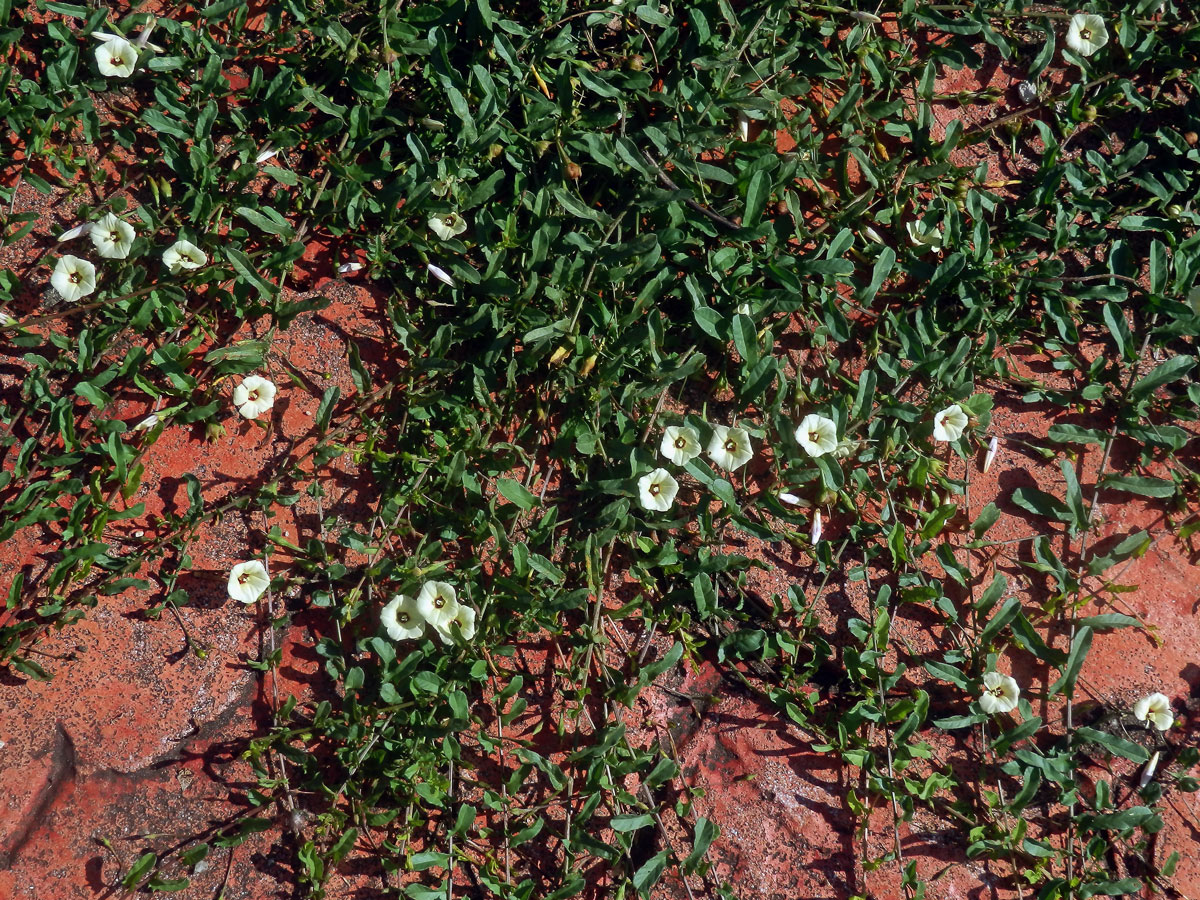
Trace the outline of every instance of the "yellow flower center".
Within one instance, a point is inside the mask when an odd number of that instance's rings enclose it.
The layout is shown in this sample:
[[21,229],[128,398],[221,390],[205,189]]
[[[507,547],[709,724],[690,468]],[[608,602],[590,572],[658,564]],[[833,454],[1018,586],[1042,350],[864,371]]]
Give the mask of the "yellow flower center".
[[724,449],[728,452],[732,453],[737,451],[738,447],[737,442],[731,439],[726,441],[724,445]]
[[659,484],[653,482],[649,487],[649,493],[653,496],[657,496],[660,492],[661,489]]
[[259,399],[259,394],[258,390],[254,390],[249,392],[248,397],[249,400],[256,401]]
[[687,445],[687,440],[683,437],[678,437],[675,441],[674,445],[676,449],[685,449]]
[[407,624],[410,620],[410,616],[406,613],[398,613],[397,616],[397,621],[401,624]]
[[116,66],[120,66],[124,64],[124,58],[117,56],[113,56],[110,60],[111,65]]
[[246,584],[248,581],[250,576],[246,573],[242,573],[238,578],[238,584]]
[[815,443],[819,441],[820,436],[819,432],[815,431],[810,431],[809,436],[810,441]]
[[438,596],[433,601],[435,607],[439,609],[443,608],[445,604],[445,601],[442,597]]
[[120,239],[120,234],[114,230],[110,232],[110,240],[114,243],[119,243]]
[[70,282],[76,284],[80,283],[81,277],[78,272],[72,272],[69,277]]

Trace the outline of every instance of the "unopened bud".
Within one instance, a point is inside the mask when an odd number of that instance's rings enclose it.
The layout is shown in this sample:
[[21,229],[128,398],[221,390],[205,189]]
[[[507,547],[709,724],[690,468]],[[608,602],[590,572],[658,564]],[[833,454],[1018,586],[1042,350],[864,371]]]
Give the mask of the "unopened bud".
[[429,273],[438,280],[454,288],[455,284],[453,279],[448,273],[438,266],[428,262],[427,267]]
[[989,471],[998,453],[998,438],[994,435],[990,441],[988,450],[983,463],[982,470],[985,474]]
[[550,365],[558,365],[569,355],[570,349],[564,345],[556,348],[552,354],[549,361]]
[[83,223],[72,228],[60,235],[57,240],[59,242],[69,241],[86,234],[91,231],[91,223]]
[[855,10],[850,12],[851,17],[861,22],[869,24],[880,24],[883,19],[869,12]]

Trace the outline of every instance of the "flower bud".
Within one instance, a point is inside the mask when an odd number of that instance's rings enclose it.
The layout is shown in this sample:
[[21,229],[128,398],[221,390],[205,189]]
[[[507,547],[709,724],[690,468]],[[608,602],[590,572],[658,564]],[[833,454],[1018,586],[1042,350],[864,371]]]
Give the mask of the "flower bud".
[[206,426],[205,434],[208,441],[215,442],[226,436],[226,430],[224,426],[214,422],[210,422]]
[[565,345],[563,345],[556,348],[552,354],[549,361],[550,365],[558,365],[570,354],[570,348]]
[[581,177],[582,171],[580,166],[572,160],[566,166],[565,173],[567,178],[571,180],[577,180]]
[[590,374],[595,365],[597,360],[597,354],[592,354],[586,358],[580,366],[579,370],[579,374],[581,377],[585,377]]
[[494,159],[500,156],[504,151],[504,146],[499,143],[494,143],[489,146],[487,155],[489,159]]

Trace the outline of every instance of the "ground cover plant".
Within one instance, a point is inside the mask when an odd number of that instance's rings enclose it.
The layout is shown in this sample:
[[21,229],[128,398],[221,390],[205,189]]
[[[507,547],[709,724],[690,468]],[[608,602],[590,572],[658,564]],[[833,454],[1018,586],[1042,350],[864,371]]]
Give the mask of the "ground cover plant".
[[[720,691],[751,698],[841,772],[854,861],[837,882],[843,895],[945,896],[955,868],[985,864],[993,891],[1050,898],[1172,891],[1181,854],[1156,852],[1171,808],[1197,789],[1187,701],[1150,685],[1125,699],[1081,702],[1080,678],[1116,629],[1157,634],[1135,607],[1124,568],[1167,541],[1194,559],[1200,225],[1200,22],[1178,1],[1090,2],[1085,9],[1019,2],[834,4],[775,0],[672,3],[316,2],[111,5],[0,0],[4,140],[0,538],[17,549],[0,626],[0,663],[17,682],[50,679],[77,663],[45,648],[116,597],[132,597],[194,657],[219,652],[188,630],[186,613],[207,601],[193,556],[213,532],[237,522],[235,560],[217,575],[226,613],[254,616],[266,710],[237,750],[254,775],[235,820],[185,839],[116,848],[115,891],[229,891],[214,860],[265,830],[280,834],[300,896],[340,895],[350,869],[384,897],[769,896],[726,865],[721,824],[685,767],[674,734],[643,715],[648,696],[670,694],[703,717]],[[373,305],[373,338],[349,319],[329,359],[290,342],[352,286]],[[198,462],[220,441],[256,456],[246,472],[155,473],[156,446],[175,436]],[[921,866],[904,842],[920,821],[946,829],[952,862]],[[279,682],[286,647],[303,641],[320,662],[315,678],[292,695]],[[671,680],[706,665],[720,675],[705,693]],[[1154,524],[1122,528],[1114,511],[1137,502]],[[998,429],[1000,411],[1029,414],[1045,428]],[[995,481],[1016,459],[1038,477]],[[784,589],[761,589],[783,558]]]

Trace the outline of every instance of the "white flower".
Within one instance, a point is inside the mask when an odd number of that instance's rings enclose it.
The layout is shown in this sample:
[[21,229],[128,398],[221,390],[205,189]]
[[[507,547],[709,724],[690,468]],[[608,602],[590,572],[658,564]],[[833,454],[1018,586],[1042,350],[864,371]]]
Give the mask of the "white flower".
[[990,469],[998,453],[998,437],[993,436],[989,443],[989,447],[984,460],[982,468],[983,473],[987,473]]
[[356,262],[348,262],[339,266],[338,270],[339,274],[347,274],[359,271],[363,268],[363,264]]
[[457,619],[460,608],[454,587],[446,582],[430,581],[423,585],[416,599],[417,611],[426,622],[439,631],[447,629],[451,623]]
[[120,36],[111,36],[94,51],[100,73],[109,77],[129,77],[135,70],[138,57],[138,50],[130,42]]
[[928,248],[941,251],[944,237],[940,226],[927,227],[923,221],[914,220],[907,223],[906,227],[912,244],[920,248]]
[[255,163],[258,164],[262,164],[276,155],[278,151],[268,145],[256,156]]
[[736,309],[737,313],[742,315],[749,316],[751,315],[751,309],[749,303],[741,303]]
[[800,504],[802,500],[799,496],[786,492],[781,492],[776,496],[780,502],[785,504],[795,506]]
[[662,511],[668,510],[672,504],[678,491],[678,483],[664,468],[658,468],[641,477],[638,482],[639,492],[639,499],[642,507],[647,510]]
[[989,671],[983,675],[983,691],[979,699],[980,709],[986,714],[1006,713],[1016,708],[1020,690],[1018,684],[1012,677],[993,671]]
[[444,270],[438,266],[431,263],[427,263],[428,272],[435,278],[449,286],[454,287],[455,283],[452,277]]
[[92,242],[101,257],[116,259],[123,259],[127,258],[135,236],[134,228],[110,212],[89,230]]
[[275,385],[270,381],[260,376],[251,375],[246,378],[233,390],[233,402],[242,416],[249,419],[253,419],[273,406],[277,390]]
[[68,302],[75,302],[94,291],[96,284],[95,266],[90,262],[70,255],[64,255],[58,260],[51,278],[51,286]]
[[208,262],[208,257],[202,250],[187,240],[179,239],[162,254],[163,261],[168,267],[172,274],[179,274],[182,270],[199,268]]
[[811,543],[815,546],[821,539],[823,532],[821,510],[815,510],[811,526],[810,539]]
[[811,456],[816,457],[836,450],[838,446],[837,427],[833,420],[816,414],[809,414],[801,422],[795,431],[795,438],[802,448]]
[[152,413],[132,427],[134,431],[143,431],[150,430],[159,423],[159,417],[157,413]]
[[1160,731],[1167,731],[1174,722],[1174,715],[1170,705],[1170,699],[1163,694],[1155,692],[1139,700],[1134,704],[1133,711],[1135,718],[1144,723],[1151,724]]
[[1072,16],[1065,39],[1067,47],[1075,53],[1084,57],[1090,56],[1108,43],[1108,36],[1104,20],[1099,15],[1078,13]]
[[743,428],[712,425],[713,434],[706,450],[707,455],[718,466],[731,471],[741,467],[751,459],[753,455],[749,436]]
[[442,240],[449,240],[465,231],[467,227],[466,221],[456,213],[452,212],[442,216],[433,216],[428,221],[428,227]]
[[701,453],[699,434],[692,428],[688,426],[666,426],[660,446],[660,453],[675,465],[685,465]]
[[263,563],[257,560],[253,560],[235,565],[230,572],[227,589],[230,598],[248,604],[256,602],[269,586],[270,578]]
[[872,242],[883,245],[884,241],[881,235],[872,227],[868,225],[863,228],[861,233]]
[[933,438],[938,441],[947,442],[957,441],[962,435],[968,424],[968,419],[967,415],[958,404],[954,404],[937,413],[934,419]]
[[416,602],[413,598],[398,594],[392,598],[390,602],[384,606],[380,613],[380,620],[390,637],[395,641],[420,638],[424,634],[425,623],[417,608]]
[[92,227],[91,223],[83,223],[72,228],[62,234],[57,238],[57,242],[63,242],[72,240],[82,235],[89,233]]
[[436,629],[439,638],[446,644],[453,644],[453,636],[452,632],[453,626],[457,625],[462,638],[466,641],[470,641],[475,636],[476,630],[475,626],[477,613],[475,609],[465,604],[459,604],[456,615],[447,622],[445,626]]
[[8,327],[15,324],[17,320],[6,312],[0,311],[0,327]]

